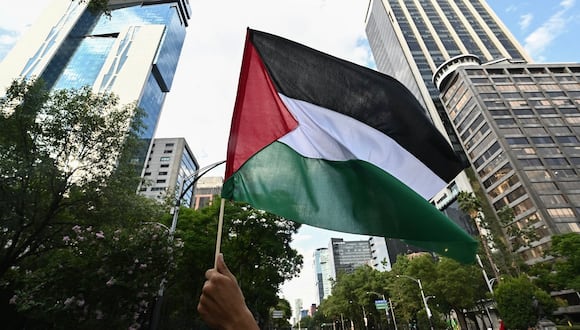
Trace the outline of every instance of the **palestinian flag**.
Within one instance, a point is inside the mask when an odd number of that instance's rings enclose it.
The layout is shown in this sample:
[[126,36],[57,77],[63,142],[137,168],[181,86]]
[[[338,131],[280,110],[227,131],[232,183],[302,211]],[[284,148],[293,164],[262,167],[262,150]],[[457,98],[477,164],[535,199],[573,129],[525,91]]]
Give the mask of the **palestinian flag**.
[[473,262],[477,242],[426,200],[446,186],[465,166],[454,153],[445,139],[430,122],[424,110],[414,97],[401,83],[386,75],[328,55],[291,41],[259,31],[248,30],[227,153],[225,181],[222,191],[222,198],[247,202],[256,207],[304,224],[344,232],[403,239],[411,244],[466,262]]

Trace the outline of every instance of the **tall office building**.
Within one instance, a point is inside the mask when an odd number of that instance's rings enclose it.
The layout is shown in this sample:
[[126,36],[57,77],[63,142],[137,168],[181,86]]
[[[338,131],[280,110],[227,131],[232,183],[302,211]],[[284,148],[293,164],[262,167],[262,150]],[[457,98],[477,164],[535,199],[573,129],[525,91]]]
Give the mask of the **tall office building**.
[[432,82],[433,75],[438,67],[446,61],[456,56],[470,54],[478,56],[483,63],[506,58],[530,62],[529,56],[484,0],[374,0],[367,20],[366,31],[378,70],[394,77],[411,89],[419,100],[428,106],[430,98],[435,101],[439,99],[439,92]]
[[[366,32],[378,70],[399,80],[410,89],[427,110],[426,114],[437,128],[447,137],[456,152],[465,157],[463,149],[440,101],[438,90],[432,81],[436,69],[446,61],[465,54],[472,54],[487,62],[508,58],[516,61],[529,62],[530,58],[493,11],[484,0],[373,0],[367,19]],[[485,233],[485,228],[474,228],[468,216],[459,210],[457,196],[460,191],[473,192],[471,184],[465,173],[461,173],[447,187],[433,198],[432,203],[470,234]]]
[[580,231],[580,64],[540,64],[502,63],[479,65],[479,58],[468,55],[453,59],[442,65],[435,75],[435,82],[442,90],[441,98],[489,201],[497,212],[506,206],[513,210],[515,219],[501,224],[514,249],[530,264],[543,260],[545,251],[550,245],[550,235]]
[[317,305],[320,305],[321,302],[331,294],[332,284],[332,276],[331,264],[329,258],[329,252],[328,248],[319,248],[314,251],[313,257],[313,264],[315,280],[315,284],[317,295]]
[[351,273],[358,267],[365,265],[371,265],[372,259],[370,245],[368,240],[352,241],[345,241],[341,238],[331,238],[329,245],[328,250],[332,279],[336,280],[341,273]]
[[[159,1],[155,0],[109,0],[110,17],[104,14],[93,14],[87,8],[87,1],[53,0],[40,17],[27,31],[0,64],[0,87],[3,91],[13,79],[39,77],[45,81],[48,89],[77,88],[88,85],[96,92],[113,92],[119,97],[121,105],[133,103],[145,111],[145,129],[141,134],[147,149],[152,139],[166,94],[170,90],[185,36],[185,30],[191,13],[188,0]],[[135,163],[142,167],[148,152],[144,148],[135,157]]]
[[[182,181],[193,175],[198,170],[199,165],[184,138],[159,138],[153,140],[139,189],[139,193],[145,196],[161,201],[167,198],[174,199],[179,191]],[[194,186],[188,186],[192,178],[184,182],[182,190],[182,205],[192,207],[194,200],[193,196]]]

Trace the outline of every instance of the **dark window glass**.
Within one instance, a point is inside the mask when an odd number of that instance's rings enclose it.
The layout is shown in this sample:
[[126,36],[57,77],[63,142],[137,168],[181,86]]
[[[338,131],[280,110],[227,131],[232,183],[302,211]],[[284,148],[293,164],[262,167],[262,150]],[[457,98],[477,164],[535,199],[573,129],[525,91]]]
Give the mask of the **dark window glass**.
[[558,142],[563,143],[578,143],[580,142],[576,136],[557,136],[556,139]]
[[551,166],[556,165],[567,165],[569,164],[567,160],[564,158],[546,158],[544,159],[548,166],[549,165]]
[[509,137],[511,138],[506,138],[506,142],[511,145],[524,144],[528,144],[528,140],[524,137]]
[[549,144],[554,143],[553,139],[549,136],[541,136],[539,137],[532,137],[530,138],[533,143],[538,144]]

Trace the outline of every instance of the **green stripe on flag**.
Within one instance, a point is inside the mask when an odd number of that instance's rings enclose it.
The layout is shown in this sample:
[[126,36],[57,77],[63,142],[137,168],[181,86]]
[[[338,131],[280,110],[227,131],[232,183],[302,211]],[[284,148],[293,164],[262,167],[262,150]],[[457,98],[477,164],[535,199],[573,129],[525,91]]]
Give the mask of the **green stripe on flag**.
[[224,198],[247,202],[257,208],[262,209],[301,223],[337,231],[394,238],[411,239],[414,245],[431,250],[467,263],[472,263],[478,243],[422,197],[392,176],[375,166],[361,160],[337,161],[305,158],[283,143],[275,142],[260,151],[251,158],[223,184],[222,194]]

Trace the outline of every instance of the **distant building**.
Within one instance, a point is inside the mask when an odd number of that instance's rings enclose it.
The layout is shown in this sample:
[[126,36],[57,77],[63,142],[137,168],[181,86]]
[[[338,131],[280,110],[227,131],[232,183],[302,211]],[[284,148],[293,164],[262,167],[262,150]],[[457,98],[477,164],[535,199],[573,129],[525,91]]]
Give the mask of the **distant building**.
[[[160,138],[153,141],[148,158],[146,162],[141,184],[139,188],[139,193],[143,195],[161,201],[169,197],[174,202],[182,180],[186,179],[196,172],[200,166],[188,146],[184,138]],[[191,181],[191,179],[184,183],[182,205],[191,208],[193,200],[193,187],[188,185]]]
[[329,252],[328,248],[319,248],[315,250],[313,257],[315,283],[317,294],[317,304],[319,304],[327,297],[331,294],[333,273],[331,267],[332,267],[331,263],[329,259]]
[[210,205],[215,197],[220,195],[223,184],[223,177],[201,177],[197,182],[194,192],[194,198],[195,200],[193,204],[193,209],[199,209]]
[[331,238],[328,249],[329,253],[329,260],[331,263],[332,279],[336,280],[341,273],[351,273],[358,267],[369,264],[372,259],[370,245],[368,240],[354,241],[345,241],[341,238]]
[[434,82],[441,90],[441,99],[489,202],[497,213],[505,207],[512,208],[515,217],[513,221],[501,223],[504,233],[513,247],[528,264],[544,260],[552,235],[580,231],[580,64],[530,64],[505,62],[479,65],[479,60],[475,55],[458,56],[443,64],[434,75]]
[[317,305],[315,304],[311,304],[311,305],[308,311],[308,316],[312,317],[316,312],[317,310]]
[[388,254],[388,250],[385,238],[374,236],[370,236],[369,239],[369,244],[371,251],[371,262],[370,266],[377,270],[382,271],[391,271],[392,264]]
[[294,305],[294,310],[293,308],[294,314],[295,323],[297,323],[301,320],[302,316],[302,311],[303,303],[302,299],[296,299]]

